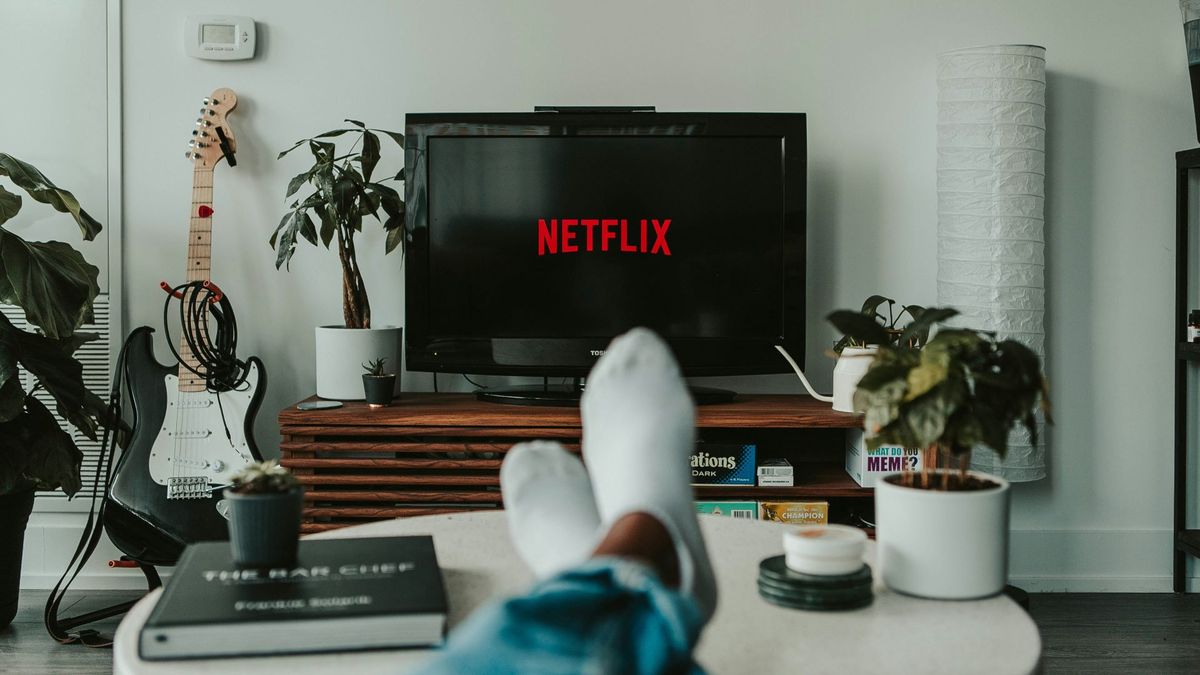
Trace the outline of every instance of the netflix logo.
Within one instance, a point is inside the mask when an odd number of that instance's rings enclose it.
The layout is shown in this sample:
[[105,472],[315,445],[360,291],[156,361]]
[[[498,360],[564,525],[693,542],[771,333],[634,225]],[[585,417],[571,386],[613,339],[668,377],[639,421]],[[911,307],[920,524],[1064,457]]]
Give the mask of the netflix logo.
[[671,219],[641,219],[632,223],[627,219],[604,218],[596,219],[563,218],[559,219],[538,219],[538,256],[581,252],[610,251],[670,256],[671,252],[667,240],[667,236],[671,223]]

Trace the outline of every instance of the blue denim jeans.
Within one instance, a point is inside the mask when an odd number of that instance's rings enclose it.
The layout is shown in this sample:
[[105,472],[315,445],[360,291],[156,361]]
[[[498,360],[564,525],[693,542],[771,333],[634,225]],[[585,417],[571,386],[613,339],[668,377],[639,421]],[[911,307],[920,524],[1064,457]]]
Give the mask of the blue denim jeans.
[[618,674],[703,673],[691,656],[702,626],[701,614],[692,599],[663,585],[654,571],[643,565],[619,558],[599,558],[536,584],[527,594],[484,606],[452,632],[443,651],[418,672],[430,674]]

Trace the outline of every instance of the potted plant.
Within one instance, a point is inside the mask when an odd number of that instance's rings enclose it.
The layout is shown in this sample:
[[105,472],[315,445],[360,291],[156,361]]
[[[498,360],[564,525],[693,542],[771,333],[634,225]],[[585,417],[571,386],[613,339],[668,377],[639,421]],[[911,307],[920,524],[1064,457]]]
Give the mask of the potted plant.
[[[968,329],[942,329],[919,349],[908,340],[933,323],[957,314],[951,309],[930,309],[901,333],[898,343],[881,344],[873,363],[858,384],[854,405],[864,413],[868,447],[891,445],[922,449],[922,470],[885,475],[876,487],[876,519],[882,577],[890,588],[908,594],[939,599],[968,599],[998,594],[1007,583],[1009,484],[1002,478],[968,470],[969,456],[973,447],[984,444],[1002,455],[1007,451],[1009,432],[1019,423],[1036,439],[1036,411],[1039,405],[1048,412],[1046,385],[1037,354],[1015,340],[998,340],[992,334]],[[855,333],[855,339],[872,339],[871,333]]]
[[[372,217],[381,222],[386,234],[385,253],[405,246],[404,214],[405,205],[398,191],[385,183],[404,180],[403,169],[394,176],[376,179],[374,173],[380,158],[380,141],[376,132],[386,135],[402,148],[404,139],[400,133],[367,128],[359,121],[346,119],[353,127],[333,130],[300,141],[277,155],[280,159],[301,146],[307,147],[314,160],[313,165],[290,180],[285,197],[290,200],[306,185],[311,186],[311,192],[292,201],[270,241],[277,253],[276,268],[288,266],[300,239],[329,248],[335,243],[342,271],[343,324],[316,327],[316,350],[317,395],[324,398],[344,400],[362,400],[363,392],[359,379],[353,375],[360,363],[379,354],[388,354],[399,364],[403,330],[398,327],[373,325],[369,299],[356,254],[355,236],[362,231],[363,217]],[[354,138],[347,151],[340,153],[334,141],[326,140],[347,134]],[[381,209],[386,219],[379,219]]]
[[378,408],[388,406],[394,396],[394,392],[397,388],[397,373],[385,372],[386,358],[383,357],[361,364],[366,372],[362,375],[362,379],[366,402],[370,408]]
[[299,534],[303,499],[303,488],[292,474],[275,460],[250,464],[233,477],[232,486],[223,492],[229,504],[229,525],[232,556],[235,563],[244,567],[274,567],[291,565],[295,559]]
[[[18,306],[37,332],[21,330],[0,313],[0,628],[9,624],[16,613],[24,534],[36,490],[61,489],[70,497],[80,488],[82,454],[70,434],[63,429],[44,401],[52,398],[56,412],[82,434],[95,441],[99,427],[107,421],[105,402],[84,387],[83,367],[72,355],[81,345],[99,336],[78,331],[81,325],[92,320],[93,303],[99,291],[98,269],[85,261],[81,254],[65,242],[30,242],[2,226],[22,208],[22,196],[0,187],[0,303]],[[33,198],[75,218],[85,240],[92,240],[102,229],[100,224],[82,209],[73,194],[56,186],[35,167],[0,152],[0,173]],[[22,369],[29,377],[22,382]]]
[[[926,310],[918,305],[903,305],[899,312],[895,311],[895,300],[881,295],[871,295],[863,304],[860,310],[838,310],[829,315],[828,319],[843,335],[832,349],[838,358],[833,372],[833,409],[844,412],[854,412],[854,395],[857,384],[870,366],[880,345],[896,345],[907,327],[899,325],[906,314],[912,323],[920,320]],[[906,339],[911,346],[919,348],[928,337],[931,322],[927,320]],[[886,302],[887,314],[883,314],[880,309]]]

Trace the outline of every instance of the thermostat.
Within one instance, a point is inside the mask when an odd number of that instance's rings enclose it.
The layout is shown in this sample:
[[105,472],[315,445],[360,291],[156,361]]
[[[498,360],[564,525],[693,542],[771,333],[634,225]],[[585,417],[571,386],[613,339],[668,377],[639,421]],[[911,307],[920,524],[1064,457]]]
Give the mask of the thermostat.
[[206,15],[194,15],[186,17],[185,28],[185,48],[188,55],[197,58],[215,60],[243,60],[252,58],[255,54],[256,36],[255,23],[252,18],[244,16]]

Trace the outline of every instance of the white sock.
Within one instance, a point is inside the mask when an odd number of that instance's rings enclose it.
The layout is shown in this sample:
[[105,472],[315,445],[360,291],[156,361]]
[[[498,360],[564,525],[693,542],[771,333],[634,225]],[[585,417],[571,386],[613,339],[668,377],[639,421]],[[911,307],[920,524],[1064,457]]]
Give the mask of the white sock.
[[680,589],[695,598],[706,620],[716,608],[716,585],[694,507],[689,458],[695,443],[695,409],[670,350],[655,333],[639,327],[615,339],[587,378],[581,409],[583,424],[583,452],[605,530],[624,515],[638,512],[647,513],[658,519],[673,537],[680,566]]
[[501,486],[511,538],[518,552],[538,578],[546,578],[588,559],[598,540],[600,522],[587,473],[579,459],[556,442],[536,441],[516,445],[507,453],[500,472]]

